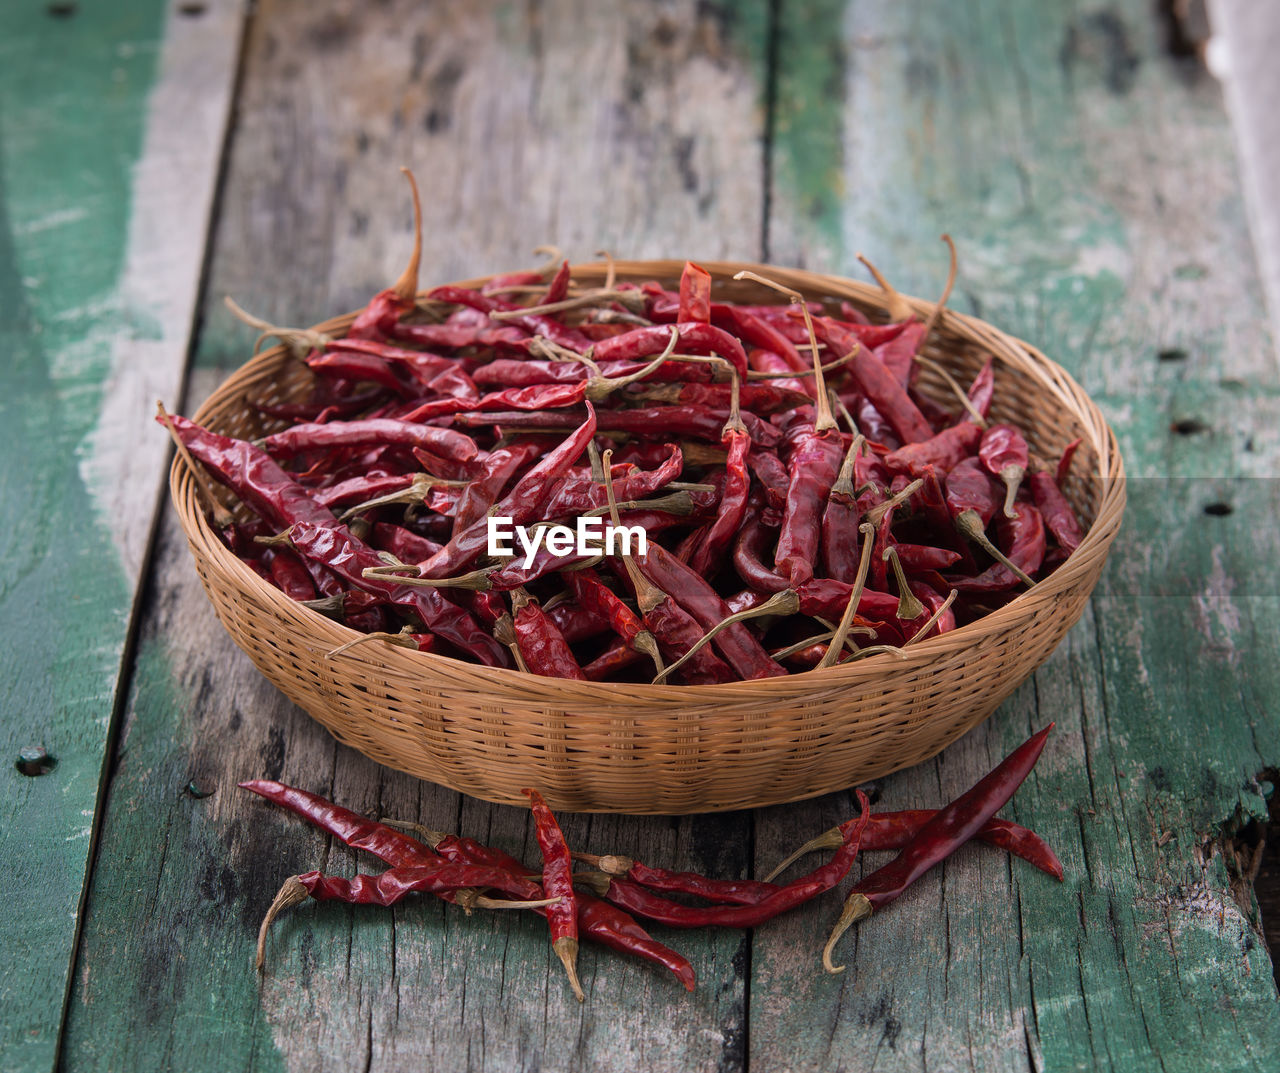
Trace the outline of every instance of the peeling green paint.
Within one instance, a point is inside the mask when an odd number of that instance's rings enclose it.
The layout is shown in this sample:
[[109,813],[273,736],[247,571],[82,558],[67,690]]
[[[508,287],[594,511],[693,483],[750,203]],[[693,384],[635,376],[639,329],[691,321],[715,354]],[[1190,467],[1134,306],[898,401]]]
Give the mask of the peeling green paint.
[[[136,2],[77,6],[72,17],[54,18],[45,4],[9,5],[0,51],[0,423],[9,444],[18,444],[18,456],[0,469],[0,622],[4,622],[0,659],[0,865],[6,877],[6,955],[12,971],[0,991],[0,1064],[7,1070],[48,1070],[54,1062],[109,730],[133,595],[106,528],[95,518],[77,459],[98,419],[117,321],[115,289],[126,251],[132,171],[141,151],[147,97],[165,9],[159,0]],[[13,763],[19,748],[40,744],[58,759],[56,769],[39,779],[20,776]]]

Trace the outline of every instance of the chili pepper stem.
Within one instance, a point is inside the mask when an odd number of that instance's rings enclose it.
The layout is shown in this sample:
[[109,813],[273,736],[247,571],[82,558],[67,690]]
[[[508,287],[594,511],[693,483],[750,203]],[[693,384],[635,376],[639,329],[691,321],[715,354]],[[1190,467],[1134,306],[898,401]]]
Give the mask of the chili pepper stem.
[[411,564],[402,564],[379,567],[368,567],[362,571],[362,576],[371,579],[393,580],[399,583],[415,587],[434,588],[455,588],[476,591],[490,591],[489,576],[494,572],[494,568],[483,568],[450,578],[423,578],[410,575],[403,575],[402,571],[419,569]]
[[671,358],[679,339],[678,329],[672,324],[670,340],[660,355],[641,369],[636,372],[623,377],[605,377],[599,374],[599,368],[595,367],[596,374],[588,382],[584,390],[585,397],[592,402],[601,402],[617,389],[641,380],[650,375]]
[[[853,438],[843,460],[835,482],[828,497],[838,495],[847,495],[851,501],[855,496],[855,491],[852,484],[852,479],[856,462],[865,443],[865,437],[855,429]],[[841,412],[852,421],[846,409],[840,404]]]
[[1006,494],[1003,506],[1003,511],[1006,518],[1012,519],[1018,516],[1014,503],[1020,485],[1025,475],[1025,467],[1014,464],[1003,466],[999,475],[1006,488]]
[[574,859],[590,865],[594,868],[609,875],[625,875],[633,866],[635,862],[631,858],[617,855],[598,855],[585,852],[573,851],[571,855]]
[[732,370],[730,412],[722,431],[722,439],[728,438],[731,434],[746,435],[747,429],[741,418],[740,409],[741,382],[736,370]]
[[940,377],[961,403],[969,415],[969,419],[980,428],[985,430],[989,424],[987,420],[977,408],[964,390],[946,368],[929,358],[917,354],[913,360],[918,364],[931,370]]
[[379,631],[361,635],[327,652],[325,657],[332,659],[362,644],[376,640],[380,640],[397,647],[403,647],[417,650],[418,646],[412,638],[402,634]]
[[923,486],[924,478],[916,478],[898,493],[889,499],[868,510],[863,517],[865,521],[878,526],[888,512],[905,502]]
[[606,273],[603,284],[606,288],[613,289],[616,281],[616,266],[614,258],[611,252],[607,249],[601,249],[596,251],[596,255],[603,258],[606,263]]
[[832,639],[818,667],[823,668],[833,666],[839,660],[863,591],[869,570],[875,527],[866,521],[859,525],[859,530],[863,535],[863,542],[857,574],[841,619],[833,633]]
[[559,904],[563,901],[563,897],[557,897],[526,901],[514,900],[494,899],[484,895],[477,895],[472,902],[476,907],[497,910],[533,910]]
[[343,512],[339,517],[339,521],[344,522],[368,510],[381,506],[401,503],[413,505],[424,502],[432,488],[437,486],[456,487],[465,487],[468,482],[460,480],[447,479],[428,474],[420,473],[414,475],[409,486],[394,492],[355,505]]
[[843,973],[845,966],[835,966],[831,959],[832,952],[837,942],[852,925],[872,914],[873,908],[871,901],[862,893],[856,892],[846,900],[840,917],[833,928],[822,953],[822,963],[825,970],[832,974]]
[[576,966],[576,962],[579,946],[577,939],[562,937],[552,943],[553,950],[559,958],[564,966],[572,989],[575,996],[580,1003],[585,1001],[585,995],[578,977]]
[[[765,372],[749,369],[746,376],[747,381],[764,381],[778,379],[798,379],[815,375],[815,369],[801,370],[791,370],[775,372]],[[843,356],[823,364],[818,367],[822,373],[830,372],[849,364],[857,355],[860,351],[860,347],[855,347]]]
[[[644,576],[636,566],[629,551],[625,550],[621,555],[622,562],[636,594],[637,604],[642,615],[647,614],[660,604],[664,598],[664,594]],[[611,475],[612,450],[605,450],[602,456],[602,466],[610,519],[612,524],[617,528],[621,523]]]
[[273,900],[260,926],[256,944],[255,969],[260,972],[264,971],[265,961],[265,945],[268,932],[275,919],[284,911],[305,901],[310,894],[297,876],[291,876],[284,883]]
[[775,594],[762,604],[730,615],[712,627],[681,657],[657,676],[654,680],[655,685],[672,674],[725,629],[734,624],[749,619],[771,614],[792,615],[799,611],[799,596],[794,590],[788,589]]
[[415,299],[417,291],[422,247],[422,213],[418,187],[412,171],[405,166],[400,169],[410,184],[414,213],[415,238],[409,261],[401,276],[393,288],[397,295],[407,303],[412,303]]
[[897,290],[892,286],[874,264],[861,253],[857,253],[857,258],[868,270],[885,293],[886,310],[891,321],[895,322],[907,320],[912,317],[913,311],[910,306]]
[[1037,583],[994,545],[987,536],[980,515],[971,508],[960,513],[955,520],[956,527],[964,536],[978,544],[990,555],[1009,569],[1028,586],[1033,586]]
[[883,550],[882,559],[889,562],[894,573],[899,592],[899,600],[896,615],[899,619],[906,621],[914,620],[924,614],[925,609],[922,603],[910,590],[896,547],[891,545]]
[[329,335],[312,329],[300,329],[281,327],[272,324],[247,312],[229,296],[224,296],[224,305],[238,319],[249,326],[258,329],[260,334],[255,341],[253,352],[256,356],[266,338],[274,337],[287,347],[292,355],[300,360],[313,350],[323,350],[334,340]]
[[957,277],[958,265],[958,257],[955,244],[949,234],[943,234],[940,239],[949,246],[950,260],[948,277],[942,294],[926,322],[921,340],[922,347],[940,317],[951,293]]
[[843,841],[843,835],[838,825],[826,831],[807,842],[784,860],[764,878],[763,882],[771,882],[797,860],[810,853],[821,849],[838,848]]
[[793,289],[748,270],[737,272],[733,277],[734,280],[750,279],[782,293],[800,307],[812,349],[813,371],[815,382],[814,394],[816,406],[814,429],[816,433],[821,434],[837,428],[829,403],[816,335],[807,302],[801,294]]
[[665,670],[665,665],[655,637],[649,630],[641,630],[632,641],[633,648],[650,658],[654,663],[655,669],[660,676]]

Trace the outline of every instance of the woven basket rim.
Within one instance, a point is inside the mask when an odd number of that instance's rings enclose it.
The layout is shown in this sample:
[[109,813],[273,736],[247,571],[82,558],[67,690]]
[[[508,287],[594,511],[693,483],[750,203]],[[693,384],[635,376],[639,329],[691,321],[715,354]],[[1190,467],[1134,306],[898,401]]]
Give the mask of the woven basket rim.
[[[807,670],[773,678],[738,681],[714,685],[584,682],[538,676],[512,669],[487,666],[371,640],[349,649],[342,657],[409,672],[427,672],[448,678],[482,679],[485,688],[525,694],[534,702],[582,706],[597,702],[653,703],[655,716],[681,696],[702,704],[723,697],[727,709],[771,700],[816,703],[892,671],[915,672],[1026,615],[1030,603],[1068,592],[1091,571],[1093,558],[1106,552],[1119,526],[1125,505],[1123,460],[1115,436],[1097,406],[1071,375],[1037,348],[976,317],[943,309],[934,326],[935,336],[956,336],[983,347],[1017,374],[1031,376],[1079,421],[1083,440],[1097,458],[1100,489],[1096,514],[1077,549],[1046,578],[981,619],[903,649],[901,655],[878,653],[829,668]],[[180,454],[174,454],[170,469],[170,491],[186,537],[236,576],[261,604],[288,608],[313,622],[313,632],[337,646],[364,635],[299,604],[257,575],[221,542],[205,517],[194,478]],[[810,297],[843,297],[872,308],[885,309],[882,289],[847,278],[755,262],[699,261],[719,285],[741,270],[762,272]],[[200,405],[193,419],[200,424],[243,388],[243,380],[265,373],[289,357],[285,345],[263,349],[238,369]],[[619,279],[678,278],[684,260],[634,260],[612,262]],[[570,266],[575,281],[604,276],[610,265],[596,260]],[[357,314],[353,311],[316,324],[311,329],[329,334],[344,333]],[[900,294],[916,314],[926,318],[938,307],[936,302]],[[485,275],[451,284],[475,288],[493,276]],[[1001,352],[1007,346],[1015,359]]]

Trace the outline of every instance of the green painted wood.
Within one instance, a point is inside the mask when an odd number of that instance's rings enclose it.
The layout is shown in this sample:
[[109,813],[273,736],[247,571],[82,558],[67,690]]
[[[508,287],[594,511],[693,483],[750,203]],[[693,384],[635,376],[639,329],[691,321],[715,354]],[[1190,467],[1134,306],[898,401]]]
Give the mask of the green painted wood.
[[[224,636],[198,586],[180,535],[167,512],[93,882],[64,1049],[71,1068],[224,1068],[737,1069],[744,1063],[748,945],[741,934],[660,935],[689,954],[702,984],[691,997],[663,971],[585,946],[580,958],[587,1004],[573,1001],[539,919],[511,913],[472,916],[425,899],[387,912],[304,905],[279,922],[270,942],[270,971],[260,985],[249,966],[257,922],[284,877],[316,866],[343,873],[376,867],[233,787],[248,776],[278,777],[317,790],[365,813],[399,816],[487,840],[528,859],[537,859],[524,810],[493,807],[380,768],[344,747],[276,693]],[[593,4],[439,6],[422,22],[420,5],[403,1],[345,16],[279,0],[259,4],[250,34],[223,204],[213,241],[210,288],[188,411],[248,352],[254,334],[229,320],[220,305],[224,292],[280,322],[311,322],[360,303],[399,273],[410,243],[407,194],[396,164],[415,167],[428,216],[424,283],[528,264],[533,246],[554,239],[579,260],[606,243],[620,256],[666,255],[674,235],[704,256],[759,257],[763,222],[763,3],[725,10],[689,2],[608,12]],[[574,844],[722,874],[746,870],[750,817],[680,820],[568,815],[563,822]],[[214,795],[197,802],[181,793],[191,778]]]
[[[0,867],[5,875],[5,950],[10,970],[0,988],[0,1066],[8,1070],[50,1069],[54,1061],[91,846],[91,837],[137,573],[121,554],[118,525],[85,475],[97,451],[92,441],[111,386],[113,336],[128,328],[119,288],[125,267],[133,201],[133,170],[142,153],[144,119],[165,8],[158,0],[133,0],[111,5],[86,5],[68,18],[55,17],[46,4],[8,5],[0,48],[0,353],[0,421],[8,445],[0,492],[5,524],[0,554]],[[58,765],[44,777],[25,777],[14,766],[20,749],[45,747]],[[132,484],[121,498],[131,511],[147,518],[158,487],[155,473]]]
[[[885,807],[920,807],[954,796],[1032,729],[1054,718],[1059,727],[1037,772],[1008,812],[1044,833],[1064,857],[1064,885],[976,848],[966,851],[845,942],[846,976],[822,974],[814,949],[835,913],[825,906],[758,935],[753,950],[750,1065],[794,1069],[1268,1069],[1280,1047],[1280,1009],[1249,886],[1235,871],[1228,836],[1245,819],[1266,815],[1259,773],[1277,765],[1275,581],[1276,359],[1267,330],[1219,93],[1212,81],[1162,52],[1162,31],[1150,4],[1049,5],[1013,0],[969,5],[856,3],[836,17],[822,4],[782,5],[775,125],[801,147],[822,144],[830,120],[812,103],[831,82],[830,44],[806,33],[808,14],[839,26],[842,139],[826,160],[775,144],[770,242],[773,257],[862,275],[853,256],[863,250],[908,293],[937,294],[946,266],[938,235],[948,230],[961,246],[961,274],[954,303],[1030,340],[1068,367],[1101,402],[1120,437],[1131,479],[1126,525],[1093,606],[1062,646],[989,722],[932,762],[883,782]],[[796,823],[816,832],[850,809],[840,797],[763,814],[757,828],[758,865],[766,868],[796,842]],[[799,162],[844,177],[838,225],[796,173]],[[1170,424],[1195,418],[1206,427],[1175,432]],[[1203,513],[1218,501],[1234,508],[1226,517]]]
[[[882,807],[933,805],[959,792],[1043,720],[1058,718],[1061,729],[1009,814],[1042,830],[1063,852],[1064,886],[975,846],[848,940],[849,974],[836,980],[819,972],[816,953],[836,907],[828,900],[752,936],[662,936],[690,951],[703,983],[693,998],[646,968],[584,952],[587,1007],[569,1001],[538,922],[511,916],[468,919],[430,902],[388,912],[305,906],[279,922],[270,947],[272,969],[259,991],[248,968],[256,922],[282,876],[314,865],[350,874],[355,858],[232,788],[245,775],[280,775],[368,812],[410,817],[533,855],[524,813],[462,799],[363,762],[282,701],[223,637],[196,586],[171,519],[164,529],[92,891],[64,1050],[72,1068],[399,1068],[411,1063],[496,1069],[1263,1068],[1276,1043],[1276,997],[1247,892],[1226,869],[1222,825],[1261,811],[1260,768],[1275,764],[1274,668],[1258,657],[1276,648],[1270,482],[1276,452],[1274,375],[1217,92],[1166,65],[1147,7],[1042,11],[1038,5],[778,5],[776,50],[767,49],[768,12],[669,6],[606,19],[590,7],[500,7],[414,34],[405,4],[357,20],[278,2],[259,6],[214,262],[211,303],[229,289],[280,321],[306,322],[355,305],[398,271],[407,240],[403,193],[385,164],[407,159],[427,181],[439,279],[523,263],[532,244],[557,236],[575,257],[594,250],[596,218],[619,220],[609,240],[618,253],[668,255],[673,231],[694,253],[755,256],[762,233],[774,260],[849,271],[862,248],[917,294],[941,287],[940,230],[952,230],[966,252],[958,302],[1041,344],[1096,390],[1121,433],[1132,473],[1130,522],[1091,613],[993,721],[930,763],[881,783]],[[850,811],[844,794],[756,815],[675,820],[583,817],[566,821],[573,841],[726,875],[745,869],[752,838],[759,869]],[[193,404],[242,356],[248,337],[209,306]],[[1212,430],[1171,437],[1169,421],[1200,417]],[[757,184],[761,156],[769,162],[771,216]],[[1226,518],[1195,513],[1218,499],[1236,507]],[[191,779],[214,795],[197,801],[181,792]]]

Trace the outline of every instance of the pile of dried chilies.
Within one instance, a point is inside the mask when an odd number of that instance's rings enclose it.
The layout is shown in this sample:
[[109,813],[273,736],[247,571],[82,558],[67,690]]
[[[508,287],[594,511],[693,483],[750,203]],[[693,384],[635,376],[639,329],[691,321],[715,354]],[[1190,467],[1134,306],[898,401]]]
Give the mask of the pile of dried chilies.
[[[872,813],[866,795],[857,791],[860,814],[805,845],[766,880],[727,880],[656,868],[624,857],[572,852],[551,810],[536,790],[527,790],[543,866],[534,870],[502,851],[465,838],[406,825],[422,834],[420,841],[396,826],[367,819],[304,791],[263,779],[241,783],[242,787],[288,809],[352,847],[369,851],[391,867],[383,872],[346,879],[310,872],[288,878],[272,903],[258,935],[257,965],[262,969],[268,929],[280,912],[309,898],[391,906],[412,892],[429,892],[465,908],[530,908],[547,918],[554,952],[564,964],[576,998],[584,999],[576,968],[579,939],[588,939],[667,968],[691,992],[696,984],[693,967],[683,956],[652,938],[634,917],[673,927],[755,927],[838,886],[861,851],[898,850],[894,860],[855,883],[821,956],[828,973],[842,971],[830,960],[835,943],[851,924],[890,904],[923,874],[973,838],[1001,847],[1061,881],[1062,867],[1052,849],[1033,831],[995,816],[1034,767],[1052,724],[1027,740],[963,795],[940,810]],[[770,880],[804,853],[823,848],[835,849],[832,858],[802,877],[780,885]],[[591,870],[574,873],[574,860]]]
[[[1018,429],[988,420],[995,383],[990,359],[966,388],[941,371],[956,397],[946,406],[917,390],[930,330],[887,285],[892,323],[874,324],[852,306],[792,299],[754,305],[715,301],[710,274],[688,263],[674,292],[655,282],[577,286],[566,263],[492,278],[479,291],[450,285],[416,295],[421,237],[398,284],[375,295],[342,338],[270,327],[316,375],[310,397],[290,402],[248,399],[278,431],[254,443],[231,438],[160,412],[199,481],[205,471],[232,491],[248,511],[234,518],[204,489],[213,521],[230,549],[282,592],[368,635],[473,662],[569,679],[703,684],[773,676],[844,662],[953,629],[1008,601],[1064,560],[1083,538],[1080,524],[1060,489],[1075,446],[1052,468],[1035,461]],[[498,560],[486,556],[491,515],[531,532],[590,516],[646,531],[646,554],[539,545],[535,554]]]

